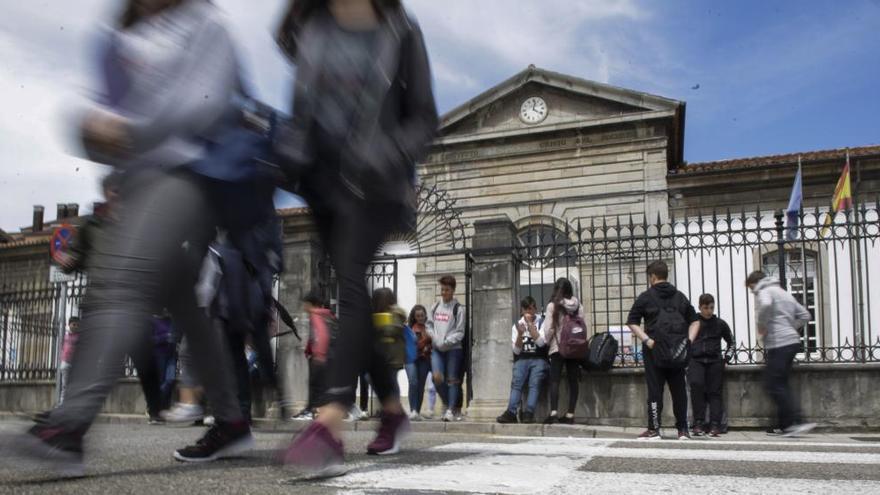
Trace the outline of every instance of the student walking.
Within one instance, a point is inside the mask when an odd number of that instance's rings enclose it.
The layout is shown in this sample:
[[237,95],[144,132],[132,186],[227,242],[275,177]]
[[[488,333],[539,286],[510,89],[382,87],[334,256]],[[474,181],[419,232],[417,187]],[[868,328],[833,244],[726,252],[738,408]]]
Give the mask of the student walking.
[[383,408],[377,438],[368,447],[369,453],[390,454],[400,451],[399,434],[407,429],[408,421],[386,360],[371,345],[375,335],[364,274],[381,242],[394,230],[411,228],[415,215],[415,163],[423,156],[436,131],[438,121],[431,86],[431,76],[422,34],[417,24],[397,0],[291,0],[279,32],[278,43],[297,69],[291,127],[279,136],[277,149],[289,178],[300,183],[299,192],[310,207],[339,282],[339,338],[328,363],[327,380],[318,418],[292,442],[283,457],[284,463],[323,472],[337,472],[344,460],[341,437],[345,416],[353,402],[356,378],[367,370]]
[[795,436],[807,433],[816,427],[815,423],[808,423],[803,421],[799,404],[791,388],[790,376],[795,357],[801,350],[801,338],[798,330],[806,325],[812,318],[811,313],[805,308],[789,293],[781,287],[777,279],[770,277],[759,271],[751,272],[745,283],[755,296],[756,317],[759,335],[763,338],[766,364],[764,374],[765,390],[774,402],[777,410],[777,422],[767,432],[772,435]]

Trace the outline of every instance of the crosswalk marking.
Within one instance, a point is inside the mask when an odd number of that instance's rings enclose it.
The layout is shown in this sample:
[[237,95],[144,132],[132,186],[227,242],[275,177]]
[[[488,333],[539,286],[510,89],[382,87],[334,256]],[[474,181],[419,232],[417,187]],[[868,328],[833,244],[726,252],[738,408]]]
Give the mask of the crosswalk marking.
[[[876,446],[866,445],[866,452],[859,452],[860,444],[809,442],[691,441],[686,448],[678,448],[686,443],[673,441],[632,444],[630,440],[562,438],[496,438],[490,442],[458,442],[433,447],[426,452],[442,453],[446,460],[432,464],[406,464],[406,454],[381,465],[364,463],[344,477],[329,481],[327,485],[351,491],[366,490],[373,494],[385,491],[526,494],[638,493],[642,492],[700,494],[712,492],[734,492],[740,494],[826,494],[850,489],[862,493],[880,493],[880,481],[864,481],[844,479],[826,479],[816,473],[801,472],[805,465],[831,464],[840,467],[842,477],[845,469],[865,471],[880,465],[880,453],[876,453]],[[732,470],[733,476],[724,476],[709,472],[696,474],[652,474],[641,472],[639,466],[652,461],[681,461],[682,465],[693,466],[695,461],[701,461],[780,466],[772,476],[785,472],[785,478],[766,477],[771,470],[759,470],[755,476],[740,474],[739,468]],[[604,465],[591,472],[589,463],[594,459]],[[831,469],[832,478],[837,477],[836,468],[824,467],[819,469]],[[804,451],[805,446],[822,451]],[[762,450],[742,449],[751,445]],[[835,448],[848,450],[839,453]]]

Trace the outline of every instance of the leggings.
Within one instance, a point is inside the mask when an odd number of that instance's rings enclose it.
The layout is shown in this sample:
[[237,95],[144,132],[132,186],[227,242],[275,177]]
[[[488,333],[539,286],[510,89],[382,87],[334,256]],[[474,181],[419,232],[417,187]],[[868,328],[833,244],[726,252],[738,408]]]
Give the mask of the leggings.
[[574,414],[578,398],[579,388],[579,364],[577,360],[567,359],[563,358],[559,353],[555,353],[550,356],[550,407],[551,411],[558,411],[559,391],[563,367],[565,368],[569,392],[568,412]]

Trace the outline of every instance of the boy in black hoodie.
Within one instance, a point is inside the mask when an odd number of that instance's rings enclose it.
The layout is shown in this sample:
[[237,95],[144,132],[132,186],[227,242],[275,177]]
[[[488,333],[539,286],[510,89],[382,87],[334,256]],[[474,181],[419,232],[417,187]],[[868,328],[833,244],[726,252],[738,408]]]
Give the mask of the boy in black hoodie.
[[[671,329],[677,334],[684,334],[691,343],[696,339],[700,326],[696,312],[686,296],[668,282],[668,267],[664,261],[655,261],[648,266],[647,271],[650,288],[638,296],[629,313],[627,324],[631,330],[644,344],[644,358],[645,374],[648,391],[648,429],[639,436],[638,440],[660,440],[660,424],[663,406],[663,395],[664,385],[669,384],[679,441],[690,439],[687,421],[687,404],[686,367],[661,367],[652,352],[657,342],[654,337],[662,340],[659,327],[668,325],[670,321],[680,323],[680,328]],[[640,326],[644,319],[645,329]],[[661,312],[668,313],[661,316]]]
[[[727,323],[714,314],[715,300],[711,294],[702,294],[699,300],[700,313],[699,317],[700,327],[699,333],[692,347],[691,359],[688,369],[688,380],[691,392],[692,408],[694,419],[693,436],[707,434],[711,437],[718,437],[721,433],[721,423],[723,410],[722,399],[722,389],[725,360],[733,351],[733,335]],[[704,423],[707,401],[710,409],[710,424],[708,429]],[[727,351],[722,355],[721,340],[726,342]]]

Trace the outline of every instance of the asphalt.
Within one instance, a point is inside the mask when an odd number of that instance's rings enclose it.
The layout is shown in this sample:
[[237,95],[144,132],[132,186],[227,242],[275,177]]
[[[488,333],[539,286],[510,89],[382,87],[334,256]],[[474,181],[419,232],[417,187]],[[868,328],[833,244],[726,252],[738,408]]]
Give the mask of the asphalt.
[[[284,447],[301,425],[284,423],[278,428],[265,424],[255,429],[256,448],[239,458],[198,465],[179,463],[171,457],[173,450],[196,440],[205,430],[194,427],[149,426],[132,418],[121,420],[96,424],[87,438],[87,477],[74,480],[55,480],[50,473],[15,470],[0,464],[0,494],[65,494],[184,493],[188,495],[240,493],[268,494],[401,493],[630,493],[646,480],[651,480],[657,492],[678,493],[765,493],[772,488],[775,493],[827,493],[832,489],[858,490],[863,493],[880,493],[880,436],[870,434],[848,435],[820,434],[792,440],[771,439],[757,432],[734,432],[720,440],[633,442],[634,431],[585,427],[563,428],[538,429],[526,424],[500,428],[479,423],[420,423],[407,442],[405,451],[397,456],[375,457],[363,454],[376,424],[360,422],[346,433],[347,462],[352,471],[346,476],[325,481],[290,482],[293,475],[271,461],[277,450]],[[5,438],[28,427],[28,422],[8,418],[0,422],[0,434]]]

